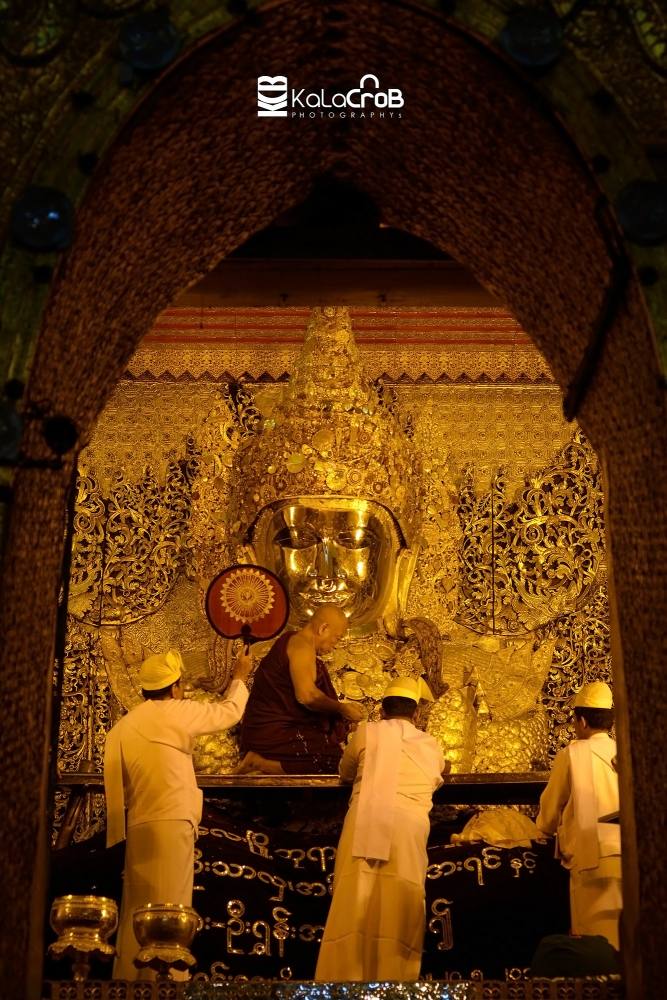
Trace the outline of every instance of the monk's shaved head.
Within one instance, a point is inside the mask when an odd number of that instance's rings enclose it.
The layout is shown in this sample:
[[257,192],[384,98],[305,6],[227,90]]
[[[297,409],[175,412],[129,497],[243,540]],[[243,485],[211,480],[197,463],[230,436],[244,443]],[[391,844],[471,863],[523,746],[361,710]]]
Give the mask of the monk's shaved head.
[[347,618],[340,608],[333,604],[323,604],[317,608],[311,620],[313,626],[325,625],[338,629],[342,628],[346,630],[348,623]]
[[348,625],[347,617],[339,607],[333,604],[325,604],[318,606],[313,616],[303,630],[311,636],[316,650],[323,653],[331,652],[347,631]]

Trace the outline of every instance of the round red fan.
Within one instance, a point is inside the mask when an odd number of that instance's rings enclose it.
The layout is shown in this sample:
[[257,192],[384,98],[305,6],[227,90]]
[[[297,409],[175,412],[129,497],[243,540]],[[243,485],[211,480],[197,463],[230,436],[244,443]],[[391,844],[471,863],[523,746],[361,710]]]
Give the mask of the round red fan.
[[243,639],[247,651],[251,642],[270,639],[280,633],[287,622],[289,614],[289,601],[285,587],[275,574],[263,567],[250,564],[237,564],[224,570],[213,579],[207,590],[205,609],[209,622],[218,634],[228,639]]

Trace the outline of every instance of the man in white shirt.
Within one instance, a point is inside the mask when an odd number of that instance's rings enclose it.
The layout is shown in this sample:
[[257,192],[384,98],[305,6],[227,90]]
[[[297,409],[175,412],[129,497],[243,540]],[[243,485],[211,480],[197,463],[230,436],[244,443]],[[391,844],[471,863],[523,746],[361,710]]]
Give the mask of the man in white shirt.
[[619,948],[618,923],[622,904],[621,856],[618,777],[614,767],[616,744],[609,734],[613,721],[612,690],[604,682],[596,681],[583,686],[573,700],[576,739],[556,755],[547,786],[541,797],[537,825],[542,832],[557,835],[557,855],[570,873],[571,932],[576,935],[603,935],[615,949]]
[[204,703],[184,699],[181,683],[183,664],[179,651],[173,650],[149,657],[141,666],[140,677],[144,702],[131,710],[112,727],[106,738],[104,776],[107,811],[107,847],[127,837],[123,892],[113,975],[115,979],[155,978],[149,969],[139,973],[132,962],[140,948],[133,931],[133,910],[152,901],[192,905],[195,839],[202,813],[203,795],[197,785],[192,760],[194,741],[198,736],[227,729],[240,720],[249,695],[245,682],[253,665],[250,655],[239,656],[225,697],[220,701]]
[[315,981],[412,981],[418,979],[423,951],[425,920],[425,880],[427,864],[426,845],[430,828],[429,817],[433,793],[441,784],[445,761],[436,739],[416,728],[412,721],[420,698],[433,699],[422,679],[399,678],[390,684],[382,701],[383,721],[360,724],[350,739],[339,765],[341,780],[355,783],[337,851],[332,901],[321,944],[315,976]]

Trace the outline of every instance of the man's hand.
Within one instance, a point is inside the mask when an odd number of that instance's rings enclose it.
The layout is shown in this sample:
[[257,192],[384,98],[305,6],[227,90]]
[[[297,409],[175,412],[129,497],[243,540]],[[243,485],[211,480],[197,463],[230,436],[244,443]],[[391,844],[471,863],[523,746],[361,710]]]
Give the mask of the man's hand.
[[344,701],[339,704],[340,714],[346,719],[353,723],[357,723],[363,720],[365,716],[365,712],[363,708],[355,702],[349,701]]
[[237,679],[241,680],[245,683],[253,669],[254,663],[253,658],[250,653],[242,652],[237,658],[234,664],[232,675],[233,680]]

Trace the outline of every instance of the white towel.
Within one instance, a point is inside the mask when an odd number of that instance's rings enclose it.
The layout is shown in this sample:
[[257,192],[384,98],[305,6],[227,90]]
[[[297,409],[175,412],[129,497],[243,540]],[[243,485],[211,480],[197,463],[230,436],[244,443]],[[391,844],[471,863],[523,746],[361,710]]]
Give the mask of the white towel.
[[579,870],[586,870],[598,867],[600,856],[598,833],[598,816],[599,812],[597,796],[594,782],[590,740],[576,740],[569,745],[574,812],[576,828],[576,865]]
[[388,861],[394,828],[399,765],[403,736],[401,719],[366,724],[366,741],[363,770],[361,779],[356,822],[353,835],[352,852],[353,857],[382,861]]

